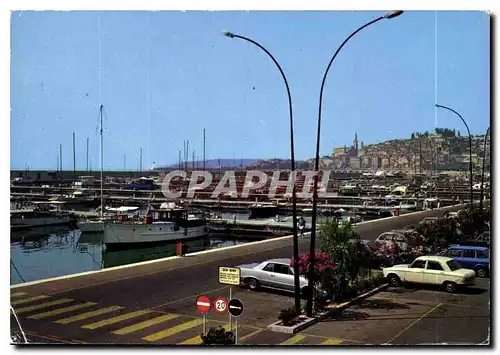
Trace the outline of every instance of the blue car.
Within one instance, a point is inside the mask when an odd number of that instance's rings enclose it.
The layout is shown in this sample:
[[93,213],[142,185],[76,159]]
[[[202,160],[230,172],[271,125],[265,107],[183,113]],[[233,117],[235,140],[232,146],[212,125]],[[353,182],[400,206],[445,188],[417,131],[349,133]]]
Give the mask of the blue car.
[[488,276],[490,272],[489,255],[489,250],[487,247],[479,246],[453,245],[446,250],[440,253],[440,255],[451,257],[457,261],[463,268],[471,269],[475,271],[478,277],[484,277]]

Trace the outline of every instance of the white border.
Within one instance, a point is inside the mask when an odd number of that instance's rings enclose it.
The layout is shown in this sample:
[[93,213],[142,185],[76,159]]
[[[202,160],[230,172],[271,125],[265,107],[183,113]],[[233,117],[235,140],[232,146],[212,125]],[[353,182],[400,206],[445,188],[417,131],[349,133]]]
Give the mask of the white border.
[[[498,14],[498,1],[485,0],[467,1],[442,1],[438,2],[434,0],[405,1],[403,6],[401,1],[389,1],[379,2],[359,1],[352,0],[348,2],[323,2],[311,0],[304,2],[295,2],[287,1],[281,2],[266,0],[238,1],[230,1],[212,0],[209,4],[205,2],[188,0],[176,3],[145,0],[133,2],[129,1],[115,2],[100,0],[74,1],[70,2],[58,0],[44,1],[19,1],[7,0],[1,4],[7,4],[6,9],[13,10],[42,9],[59,9],[63,10],[76,9],[158,10],[163,9],[181,10],[198,9],[223,10],[277,10],[312,10],[316,9],[331,10],[374,10],[399,9],[402,5],[404,10],[488,10]],[[5,72],[4,78],[10,78],[10,11],[3,11],[2,24],[2,47],[4,51],[3,57]],[[10,155],[10,121],[4,118],[0,123],[4,126],[0,130],[1,140],[8,153],[2,156],[5,165],[9,166],[8,160]],[[9,235],[8,207],[7,202],[9,194],[7,173],[2,180],[2,192],[5,209],[1,216],[5,221],[1,224],[5,231],[4,236]],[[10,82],[4,79],[5,91],[2,96],[4,108],[3,112],[9,117],[10,97]],[[2,333],[6,339],[1,344],[8,347],[9,351],[13,351],[13,347],[8,345],[10,341],[8,328],[10,323],[5,321],[2,323]],[[2,294],[6,305],[9,301],[11,288],[7,287]],[[4,248],[5,258],[5,264],[10,258],[10,248]],[[4,285],[10,285],[10,275],[3,280]],[[498,102],[497,93],[489,100]],[[182,349],[182,351],[195,352],[199,351]],[[465,350],[454,349],[453,352],[461,352]],[[496,224],[497,211],[495,209],[494,214]],[[144,350],[132,350],[139,353]],[[316,351],[308,348],[307,352]],[[498,156],[497,152],[494,152],[494,157]],[[4,312],[9,312],[5,306]],[[496,200],[496,189],[494,195]],[[492,84],[495,84],[494,77]]]

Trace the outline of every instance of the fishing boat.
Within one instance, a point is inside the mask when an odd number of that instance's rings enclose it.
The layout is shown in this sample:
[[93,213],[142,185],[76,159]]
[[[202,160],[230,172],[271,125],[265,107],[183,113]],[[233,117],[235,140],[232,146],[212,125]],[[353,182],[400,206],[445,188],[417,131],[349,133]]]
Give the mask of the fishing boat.
[[163,243],[170,241],[175,241],[198,238],[208,235],[209,231],[205,217],[193,214],[189,214],[187,209],[178,206],[172,202],[170,203],[162,203],[159,208],[149,208],[146,214],[141,219],[136,215],[131,218],[128,214],[118,213],[115,219],[109,222],[104,224],[104,241],[107,249],[124,249],[136,247],[144,245],[151,245]]

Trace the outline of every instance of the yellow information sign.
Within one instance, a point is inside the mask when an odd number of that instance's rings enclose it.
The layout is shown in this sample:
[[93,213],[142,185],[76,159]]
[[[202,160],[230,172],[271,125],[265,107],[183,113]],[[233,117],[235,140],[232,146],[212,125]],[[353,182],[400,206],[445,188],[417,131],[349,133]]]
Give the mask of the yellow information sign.
[[236,285],[240,285],[240,270],[239,268],[231,267],[224,267],[220,266],[219,269],[219,283],[221,284]]

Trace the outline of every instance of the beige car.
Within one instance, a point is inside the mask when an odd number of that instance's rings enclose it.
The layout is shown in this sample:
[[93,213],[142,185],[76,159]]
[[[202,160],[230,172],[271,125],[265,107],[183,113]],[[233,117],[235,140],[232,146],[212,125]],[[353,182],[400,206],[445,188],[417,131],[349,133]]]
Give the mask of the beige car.
[[417,258],[410,264],[396,265],[383,269],[383,275],[388,279],[390,286],[398,286],[402,283],[428,284],[435,285],[442,285],[447,292],[455,292],[459,286],[465,287],[475,285],[475,271],[462,268],[453,258],[441,256],[422,256]]

